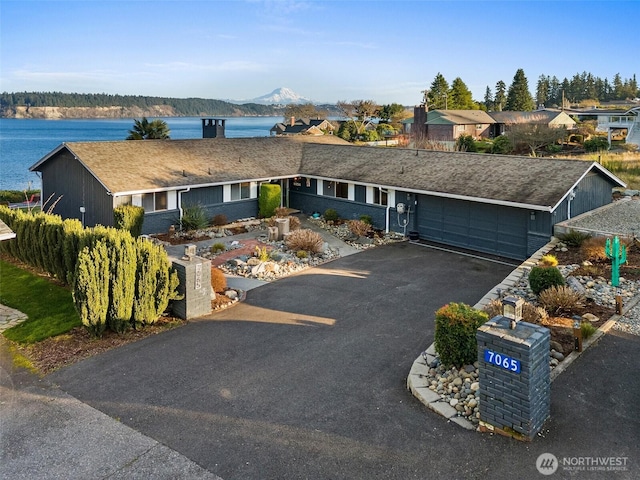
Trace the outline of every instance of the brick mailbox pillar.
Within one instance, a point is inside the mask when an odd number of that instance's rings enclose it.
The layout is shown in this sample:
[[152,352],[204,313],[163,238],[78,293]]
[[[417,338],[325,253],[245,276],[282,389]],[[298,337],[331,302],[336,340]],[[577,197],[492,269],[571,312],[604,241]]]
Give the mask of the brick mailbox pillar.
[[211,261],[207,259],[193,255],[187,254],[180,259],[172,258],[173,266],[177,272],[180,282],[178,289],[179,294],[184,297],[180,300],[173,301],[173,314],[180,318],[185,319],[196,318],[211,313]]
[[480,393],[479,409],[480,413],[480,430],[500,433],[522,440],[530,440],[539,432],[550,413],[550,369],[549,365],[550,335],[549,329],[505,316],[497,316],[478,328],[477,334]]

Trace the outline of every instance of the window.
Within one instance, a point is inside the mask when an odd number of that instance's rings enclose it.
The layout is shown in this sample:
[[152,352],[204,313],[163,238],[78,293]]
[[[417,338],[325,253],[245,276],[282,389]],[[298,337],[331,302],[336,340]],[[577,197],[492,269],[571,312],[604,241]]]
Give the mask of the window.
[[142,206],[146,212],[151,212],[164,210],[168,210],[168,196],[167,192],[158,192],[154,193],[148,193],[142,195]]
[[321,193],[325,196],[328,196],[335,197],[335,182],[325,180],[324,182],[323,180],[323,193]]
[[155,205],[154,194],[152,193],[147,193],[149,194],[144,194],[142,197],[142,207],[144,208],[145,212],[153,212],[154,210]]
[[130,195],[127,195],[123,196],[118,196],[114,198],[114,206],[118,207],[119,206],[128,205],[132,205],[132,196]]
[[386,192],[384,192],[377,188],[374,188],[374,199],[373,203],[375,204],[382,205],[386,206],[388,201]]
[[168,206],[167,197],[167,192],[158,192],[156,193],[155,194],[155,209],[156,211],[161,210],[167,210]]
[[246,199],[250,198],[250,182],[245,182],[238,184],[231,184],[231,200],[237,200]]
[[348,199],[348,185],[349,184],[345,183],[336,182],[335,195],[335,197]]

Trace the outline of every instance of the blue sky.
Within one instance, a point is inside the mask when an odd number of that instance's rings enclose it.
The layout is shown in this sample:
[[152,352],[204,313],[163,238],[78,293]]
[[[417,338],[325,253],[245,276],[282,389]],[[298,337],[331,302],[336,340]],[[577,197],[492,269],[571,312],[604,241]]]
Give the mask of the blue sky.
[[278,0],[197,1],[160,0],[0,1],[0,91],[51,91],[229,99],[249,99],[268,93],[277,87],[289,87],[300,95],[319,102],[364,99],[385,103],[417,104],[438,72],[450,83],[460,76],[478,101],[483,99],[487,85],[493,90],[500,79],[509,86],[517,69],[523,68],[533,94],[538,77],[543,74],[565,78],[584,71],[611,80],[617,72],[625,79],[640,73],[639,0],[613,1],[499,1],[317,0],[312,1]]

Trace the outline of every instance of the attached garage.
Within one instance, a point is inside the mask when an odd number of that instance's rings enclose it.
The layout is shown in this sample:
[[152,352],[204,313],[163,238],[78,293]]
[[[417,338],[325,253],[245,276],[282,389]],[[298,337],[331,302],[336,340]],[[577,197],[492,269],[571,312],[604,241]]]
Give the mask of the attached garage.
[[417,195],[416,224],[420,238],[445,244],[517,259],[527,256],[527,241],[528,213],[522,209],[426,195]]

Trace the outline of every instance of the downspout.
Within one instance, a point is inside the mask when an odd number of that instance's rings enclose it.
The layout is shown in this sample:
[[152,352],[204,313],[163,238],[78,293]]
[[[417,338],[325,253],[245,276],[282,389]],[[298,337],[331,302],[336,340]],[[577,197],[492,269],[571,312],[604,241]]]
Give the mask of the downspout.
[[[389,234],[390,222],[390,209],[391,207],[392,206],[388,205],[388,196],[387,198],[387,203],[385,221],[386,221],[385,226],[385,233]],[[383,187],[378,187],[381,196],[382,193],[386,193],[388,195],[388,190],[386,191],[381,188]]]
[[187,187],[187,189],[178,191],[178,200],[179,220],[181,224],[181,222],[183,217],[182,198],[182,194],[185,193],[189,192],[191,189],[191,187]]
[[568,197],[567,212],[567,220],[570,220],[571,218],[571,203],[574,198],[575,198],[576,194],[575,190],[572,190]]

